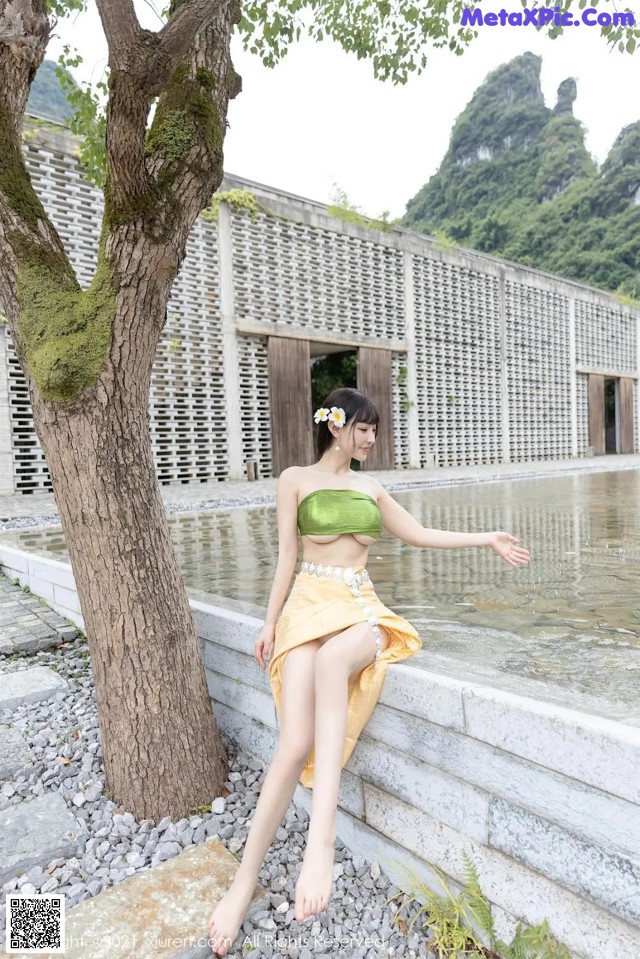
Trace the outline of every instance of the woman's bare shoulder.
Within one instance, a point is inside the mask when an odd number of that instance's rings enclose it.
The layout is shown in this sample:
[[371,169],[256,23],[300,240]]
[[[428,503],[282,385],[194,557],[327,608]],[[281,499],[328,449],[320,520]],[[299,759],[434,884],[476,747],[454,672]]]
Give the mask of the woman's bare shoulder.
[[383,484],[377,479],[371,475],[361,471],[362,479],[366,481],[368,487],[367,492],[370,492],[373,497],[377,500],[387,492],[387,491]]
[[297,483],[300,477],[300,471],[304,468],[297,466],[289,466],[282,470],[278,476],[278,483],[288,487]]

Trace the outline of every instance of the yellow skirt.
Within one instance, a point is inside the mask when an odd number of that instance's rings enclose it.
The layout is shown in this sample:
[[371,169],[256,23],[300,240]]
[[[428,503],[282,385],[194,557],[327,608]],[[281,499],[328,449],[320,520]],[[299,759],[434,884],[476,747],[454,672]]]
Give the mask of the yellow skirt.
[[[387,646],[374,661],[349,681],[346,737],[341,766],[345,765],[354,749],[359,736],[372,714],[381,692],[388,664],[408,658],[421,650],[423,641],[410,623],[384,605],[377,596],[365,567],[341,568],[329,567],[330,573],[318,574],[308,571],[308,564],[304,563],[294,582],[275,629],[275,642],[268,668],[270,682],[278,717],[280,716],[282,667],[287,653],[298,645],[361,622],[374,622],[388,630],[389,641]],[[306,787],[313,788],[314,752],[313,746],[299,778]]]

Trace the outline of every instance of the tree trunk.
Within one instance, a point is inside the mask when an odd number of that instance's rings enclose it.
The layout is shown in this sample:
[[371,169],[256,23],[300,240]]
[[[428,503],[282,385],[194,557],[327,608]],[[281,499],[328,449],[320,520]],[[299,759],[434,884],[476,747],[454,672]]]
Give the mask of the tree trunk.
[[[93,667],[107,786],[112,798],[139,818],[182,818],[220,794],[229,769],[211,708],[200,649],[182,575],[179,570],[152,457],[148,409],[149,382],[155,351],[155,339],[141,337],[131,312],[121,305],[114,321],[111,359],[93,390],[67,408],[46,401],[30,386],[34,422],[46,457],[78,591]],[[129,293],[136,316],[145,316],[144,327],[149,330],[148,314],[142,290]]]
[[[93,666],[107,785],[112,798],[139,818],[182,818],[220,794],[229,769],[211,708],[200,650],[182,576],[178,567],[152,458],[148,409],[151,372],[173,281],[183,260],[189,231],[223,177],[222,153],[228,103],[242,88],[229,56],[231,26],[241,18],[237,0],[172,0],[170,20],[156,36],[140,30],[129,0],[97,0],[110,50],[110,89],[107,126],[108,169],[104,219],[96,273],[89,290],[81,290],[61,242],[32,187],[23,161],[20,140],[24,107],[33,75],[42,61],[50,29],[44,0],[25,0],[8,15],[9,0],[0,0],[0,294],[19,362],[27,381],[36,431],[47,460],[76,583]],[[151,129],[145,130],[149,104],[160,95]]]

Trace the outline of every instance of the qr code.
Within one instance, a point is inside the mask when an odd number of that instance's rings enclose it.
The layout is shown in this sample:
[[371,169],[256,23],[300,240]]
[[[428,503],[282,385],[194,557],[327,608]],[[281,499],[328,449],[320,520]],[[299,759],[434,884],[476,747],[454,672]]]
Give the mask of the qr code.
[[7,911],[6,952],[64,952],[64,896],[51,893],[31,896],[25,896],[6,894]]

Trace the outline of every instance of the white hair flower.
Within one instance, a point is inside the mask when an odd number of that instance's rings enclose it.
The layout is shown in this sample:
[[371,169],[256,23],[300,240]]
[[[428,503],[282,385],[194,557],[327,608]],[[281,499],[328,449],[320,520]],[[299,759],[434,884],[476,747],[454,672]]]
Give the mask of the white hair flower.
[[338,408],[334,406],[329,414],[328,419],[334,423],[338,427],[342,427],[345,423],[346,419],[345,412],[343,408]]
[[316,424],[322,421],[327,421],[330,411],[330,410],[326,408],[321,407],[314,413],[314,419]]

